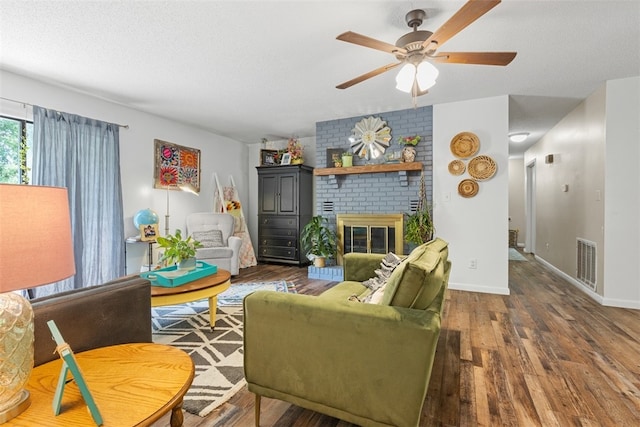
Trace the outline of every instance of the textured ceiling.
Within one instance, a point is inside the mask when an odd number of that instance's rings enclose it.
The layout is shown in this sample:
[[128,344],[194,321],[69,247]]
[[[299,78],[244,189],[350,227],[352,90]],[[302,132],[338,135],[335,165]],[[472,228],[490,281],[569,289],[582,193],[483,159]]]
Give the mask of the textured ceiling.
[[[335,40],[336,35],[351,30],[392,44],[408,30],[403,17],[411,8],[424,8],[429,16],[420,29],[435,30],[463,5],[464,1],[151,1],[32,1],[0,0],[0,67],[5,70],[91,94],[130,107],[190,124],[248,143],[294,135],[302,137],[315,135],[315,122],[413,107],[409,95],[396,90],[393,70],[345,90],[334,89],[337,84],[396,60],[389,54]],[[437,64],[441,74],[435,87],[417,100],[419,106],[511,94],[511,131],[530,131],[533,141],[606,80],[640,75],[640,1],[536,1],[506,0],[447,42],[445,51],[518,51],[516,59],[507,67]]]

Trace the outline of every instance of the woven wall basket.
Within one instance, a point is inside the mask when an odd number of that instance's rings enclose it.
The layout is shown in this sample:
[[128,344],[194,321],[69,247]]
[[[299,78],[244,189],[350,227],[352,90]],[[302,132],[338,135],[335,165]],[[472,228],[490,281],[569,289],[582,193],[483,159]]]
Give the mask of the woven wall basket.
[[468,158],[475,155],[478,152],[480,143],[479,142],[479,138],[474,133],[468,132],[462,132],[453,137],[450,144],[450,149],[453,155],[459,158]]
[[490,157],[485,155],[480,155],[470,160],[467,168],[469,175],[478,180],[487,180],[491,178],[495,175],[497,168],[496,162]]

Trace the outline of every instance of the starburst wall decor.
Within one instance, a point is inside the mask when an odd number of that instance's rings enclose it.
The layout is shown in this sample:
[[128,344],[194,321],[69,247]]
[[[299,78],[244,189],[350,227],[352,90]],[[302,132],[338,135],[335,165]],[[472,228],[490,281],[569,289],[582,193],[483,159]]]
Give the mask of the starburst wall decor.
[[179,190],[181,186],[187,185],[193,188],[198,193],[200,189],[200,150],[186,147],[160,140],[155,139],[154,162],[154,188],[169,189]]

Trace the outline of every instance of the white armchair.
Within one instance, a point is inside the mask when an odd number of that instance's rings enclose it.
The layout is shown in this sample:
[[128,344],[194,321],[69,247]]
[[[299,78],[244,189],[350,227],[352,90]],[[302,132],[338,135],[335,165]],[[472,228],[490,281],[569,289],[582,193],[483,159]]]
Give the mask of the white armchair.
[[197,249],[196,258],[201,261],[218,266],[220,268],[230,271],[231,275],[239,275],[239,257],[242,239],[233,235],[234,231],[234,218],[231,214],[221,213],[202,212],[189,214],[186,219],[187,227],[187,235],[192,235],[194,239],[199,241],[203,244],[202,248]]

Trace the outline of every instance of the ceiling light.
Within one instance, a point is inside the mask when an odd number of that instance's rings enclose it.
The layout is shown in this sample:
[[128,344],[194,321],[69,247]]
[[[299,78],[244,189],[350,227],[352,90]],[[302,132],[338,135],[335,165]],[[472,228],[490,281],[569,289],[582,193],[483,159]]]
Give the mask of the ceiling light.
[[509,139],[513,142],[518,143],[525,141],[529,135],[529,133],[527,132],[522,132],[518,133],[514,133],[509,135]]
[[396,88],[404,92],[408,93],[412,92],[416,83],[418,87],[418,92],[423,92],[435,85],[439,72],[436,67],[427,61],[423,61],[416,66],[412,63],[406,63],[397,74],[396,79]]

